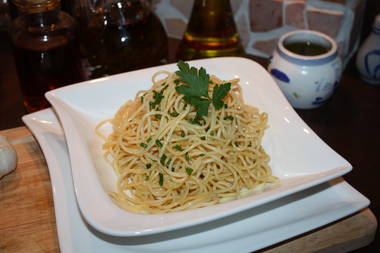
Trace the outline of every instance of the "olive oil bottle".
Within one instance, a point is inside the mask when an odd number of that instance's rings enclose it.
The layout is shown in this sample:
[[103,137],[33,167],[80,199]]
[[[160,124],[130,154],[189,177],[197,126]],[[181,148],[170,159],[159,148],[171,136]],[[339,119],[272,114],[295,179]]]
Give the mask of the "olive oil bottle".
[[236,28],[230,4],[230,0],[195,0],[188,26],[177,52],[177,60],[187,60],[212,57],[225,56],[245,56],[245,53],[241,43],[239,34]]

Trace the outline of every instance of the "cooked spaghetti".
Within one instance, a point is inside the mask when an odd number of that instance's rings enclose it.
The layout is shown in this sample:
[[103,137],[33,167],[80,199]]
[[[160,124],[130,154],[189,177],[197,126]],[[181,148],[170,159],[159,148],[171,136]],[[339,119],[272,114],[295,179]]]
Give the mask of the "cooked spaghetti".
[[113,132],[107,137],[103,136],[104,140],[105,157],[113,166],[117,175],[117,191],[109,193],[115,203],[126,210],[143,213],[163,213],[184,210],[212,205],[241,197],[269,183],[275,183],[278,179],[271,175],[271,169],[268,164],[270,158],[261,146],[262,137],[267,126],[267,114],[259,112],[257,108],[244,104],[242,97],[242,91],[237,79],[226,82],[214,76],[209,76],[207,92],[210,98],[218,96],[212,91],[229,82],[230,88],[222,99],[223,106],[208,104],[207,115],[199,117],[199,106],[195,106],[179,92],[178,85],[188,85],[180,81],[178,74],[161,71],[152,76],[153,85],[151,89],[138,92],[134,100],[126,102],[119,110],[113,119],[102,122],[97,126],[97,133],[102,125],[109,122],[113,125]]

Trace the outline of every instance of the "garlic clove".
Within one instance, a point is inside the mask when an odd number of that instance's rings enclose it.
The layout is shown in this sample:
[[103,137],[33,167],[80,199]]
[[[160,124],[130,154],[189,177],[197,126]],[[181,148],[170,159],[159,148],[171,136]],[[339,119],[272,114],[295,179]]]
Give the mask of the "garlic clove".
[[8,141],[6,137],[1,135],[0,136],[0,179],[4,176],[15,170],[17,162],[17,155],[15,150]]

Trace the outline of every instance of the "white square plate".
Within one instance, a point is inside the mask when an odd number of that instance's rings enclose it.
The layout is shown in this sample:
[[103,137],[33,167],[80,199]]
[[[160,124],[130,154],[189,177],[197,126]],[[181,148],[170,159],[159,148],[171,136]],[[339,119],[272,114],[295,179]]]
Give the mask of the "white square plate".
[[369,201],[341,178],[322,184],[246,211],[211,222],[188,228],[157,234],[138,237],[117,237],[101,234],[90,226],[82,219],[76,203],[69,157],[65,140],[61,127],[54,113],[50,108],[24,116],[23,120],[36,137],[44,153],[48,166],[52,185],[58,236],[61,253],[145,253],[158,252],[207,253],[211,252],[226,253],[234,252],[235,253],[252,252],[293,237],[342,218],[364,208],[369,205]]
[[[113,203],[106,192],[115,189],[116,178],[112,169],[103,161],[102,140],[95,135],[95,126],[102,120],[112,118],[120,106],[128,100],[133,99],[137,91],[150,88],[152,74],[160,70],[177,71],[177,66],[173,64],[126,73],[69,86],[48,92],[46,96],[55,109],[62,124],[68,146],[71,161],[72,173],[78,205],[86,221],[101,232],[116,236],[139,236],[177,229],[210,221],[252,208],[327,181],[349,172],[352,168],[350,164],[327,145],[302,121],[289,104],[269,74],[259,64],[244,58],[229,57],[201,60],[189,62],[193,66],[206,68],[207,72],[226,80],[238,77],[244,93],[245,102],[255,106],[268,113],[270,127],[266,132],[262,144],[271,157],[270,163],[274,175],[280,179],[280,186],[252,196],[213,206],[186,211],[164,214],[137,214],[123,210]],[[109,132],[110,128],[104,130]]]

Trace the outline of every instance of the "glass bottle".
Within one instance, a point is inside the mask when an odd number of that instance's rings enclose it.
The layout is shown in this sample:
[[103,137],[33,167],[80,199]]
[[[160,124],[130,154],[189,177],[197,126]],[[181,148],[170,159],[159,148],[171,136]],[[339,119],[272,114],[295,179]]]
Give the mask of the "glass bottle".
[[0,0],[0,32],[8,31],[10,24],[10,19],[11,21],[10,15],[9,4],[8,0]]
[[80,58],[79,44],[77,38],[77,34],[76,25],[72,17],[65,13],[60,11],[59,0],[14,0],[13,2],[17,8],[18,12],[17,16],[14,21],[11,34],[13,46],[13,50],[20,87],[24,97],[24,104],[28,112],[31,112],[45,108],[50,106],[44,95],[47,91],[70,84],[82,81],[84,78]]
[[380,85],[380,14],[378,14],[375,19],[371,32],[367,39],[365,40],[357,54],[356,63],[357,68],[363,80],[371,84]]
[[233,15],[230,4],[230,0],[195,0],[187,29],[183,37],[177,53],[177,59],[186,60],[211,57],[226,56],[246,56],[240,40],[239,34],[236,28]]
[[141,0],[117,0],[101,1],[81,0],[81,47],[83,55],[87,62],[87,73],[90,79],[119,73],[163,64],[168,62],[168,42],[166,33],[159,19],[150,9],[147,3]]

